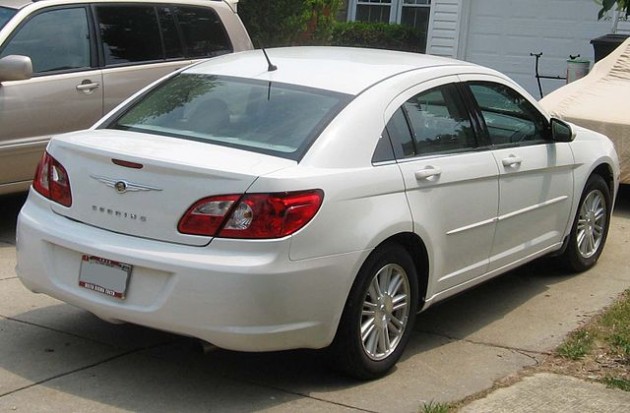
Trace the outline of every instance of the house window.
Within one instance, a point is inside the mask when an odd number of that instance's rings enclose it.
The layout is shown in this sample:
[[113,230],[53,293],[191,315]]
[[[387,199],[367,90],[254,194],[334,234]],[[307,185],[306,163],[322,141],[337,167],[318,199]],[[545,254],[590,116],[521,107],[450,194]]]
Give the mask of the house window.
[[392,16],[391,10],[392,0],[368,0],[364,1],[356,0],[356,14],[354,20],[359,21],[377,23],[389,23]]
[[358,21],[376,23],[381,23],[400,24],[416,28],[420,32],[426,37],[430,16],[431,0],[350,0],[348,18],[351,21]]
[[431,0],[350,0],[350,7],[349,20],[378,23],[378,22],[400,24],[411,26],[426,32],[428,25]]

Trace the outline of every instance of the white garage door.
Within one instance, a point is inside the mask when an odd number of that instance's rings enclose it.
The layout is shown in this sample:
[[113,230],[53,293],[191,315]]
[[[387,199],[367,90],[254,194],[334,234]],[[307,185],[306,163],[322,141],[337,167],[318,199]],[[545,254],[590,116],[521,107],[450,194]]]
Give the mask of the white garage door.
[[[458,58],[492,67],[510,76],[536,97],[540,98],[535,76],[535,59],[530,53],[543,53],[540,62],[540,74],[551,76],[566,76],[566,61],[570,55],[580,55],[592,62],[594,53],[590,40],[610,32],[611,22],[597,21],[598,4],[587,0],[468,0],[462,11],[465,22],[462,26]],[[542,80],[542,87],[545,94],[563,85],[564,80]]]

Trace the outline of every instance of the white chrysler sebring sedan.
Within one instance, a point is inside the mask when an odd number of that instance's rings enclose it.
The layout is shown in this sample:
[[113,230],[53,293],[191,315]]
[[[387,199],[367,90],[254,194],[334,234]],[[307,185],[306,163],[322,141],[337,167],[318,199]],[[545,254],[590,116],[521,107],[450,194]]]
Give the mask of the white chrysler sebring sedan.
[[607,137],[549,117],[525,91],[503,75],[477,65],[425,55],[363,49],[308,47],[272,49],[250,51],[220,57],[179,71],[137,93],[89,130],[53,137],[40,163],[27,201],[19,216],[17,273],[28,288],[75,305],[111,322],[129,322],[199,338],[222,348],[245,351],[266,351],[300,348],[327,349],[335,367],[364,380],[382,376],[397,362],[409,338],[417,311],[536,258],[555,253],[571,271],[584,271],[596,263],[604,247],[619,176],[617,154]]

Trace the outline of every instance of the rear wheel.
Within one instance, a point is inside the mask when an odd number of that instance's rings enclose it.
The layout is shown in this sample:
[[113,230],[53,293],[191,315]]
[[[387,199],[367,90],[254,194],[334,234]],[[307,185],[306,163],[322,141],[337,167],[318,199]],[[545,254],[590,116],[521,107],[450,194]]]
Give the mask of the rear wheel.
[[607,236],[610,219],[611,196],[609,187],[601,176],[593,175],[588,180],[581,198],[565,252],[561,258],[569,269],[576,272],[582,272],[592,267],[597,261],[602,252]]
[[331,347],[334,367],[353,377],[361,379],[373,379],[385,375],[396,363],[402,354],[410,336],[418,305],[418,283],[414,263],[405,249],[397,245],[387,245],[375,251],[366,261],[360,271],[350,293],[338,330],[337,335]]

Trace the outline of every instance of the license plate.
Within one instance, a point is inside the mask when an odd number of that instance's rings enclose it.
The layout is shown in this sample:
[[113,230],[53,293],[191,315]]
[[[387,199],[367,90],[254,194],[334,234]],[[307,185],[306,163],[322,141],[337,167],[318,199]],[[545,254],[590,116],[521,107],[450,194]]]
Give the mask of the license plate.
[[79,280],[79,286],[116,298],[121,299],[125,298],[130,276],[132,269],[131,265],[93,256],[83,255],[80,269]]

